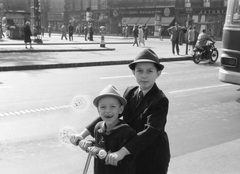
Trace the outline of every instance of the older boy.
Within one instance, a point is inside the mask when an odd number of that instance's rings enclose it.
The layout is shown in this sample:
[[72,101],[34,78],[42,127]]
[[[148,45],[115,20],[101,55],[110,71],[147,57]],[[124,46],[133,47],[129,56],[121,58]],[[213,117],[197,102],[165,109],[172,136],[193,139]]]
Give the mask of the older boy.
[[[80,140],[79,146],[84,150],[88,149],[93,155],[97,154],[101,148],[108,152],[114,152],[119,150],[131,139],[136,135],[136,132],[123,121],[119,119],[119,115],[122,113],[127,102],[119,93],[114,86],[108,85],[103,89],[97,97],[93,100],[93,104],[97,107],[98,112],[102,120],[98,122],[95,126],[94,130],[90,132],[95,139],[95,145],[98,148],[88,148],[91,146],[91,142],[84,140]],[[116,166],[110,165],[106,165],[103,159],[95,158],[94,163],[94,174],[135,174],[134,159],[132,155],[128,155]],[[72,137],[70,141],[75,145],[74,137]]]

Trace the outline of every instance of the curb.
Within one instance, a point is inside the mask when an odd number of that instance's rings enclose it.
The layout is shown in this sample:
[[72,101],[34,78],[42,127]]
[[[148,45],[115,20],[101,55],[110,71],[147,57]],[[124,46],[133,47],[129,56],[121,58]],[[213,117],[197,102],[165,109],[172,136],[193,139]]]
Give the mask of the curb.
[[[72,63],[54,64],[36,65],[32,65],[14,66],[0,67],[0,71],[10,71],[27,70],[31,70],[48,69],[67,68],[81,67],[94,66],[100,66],[115,65],[129,64],[134,60],[121,60],[119,61],[110,61],[94,62],[90,62]],[[169,58],[162,58],[158,60],[161,62],[180,61],[182,61],[191,60],[191,56],[183,56],[185,57]]]
[[79,52],[88,51],[113,51],[116,49],[114,48],[104,48],[88,49],[79,49],[81,48],[77,49],[76,48],[74,49],[61,49],[63,50],[57,49],[30,49],[14,50],[0,50],[0,53],[8,53],[12,52],[10,53],[17,52],[21,53],[26,52],[76,52],[81,51]]
[[[100,43],[96,42],[73,42],[65,43],[67,42],[61,43],[57,43],[51,42],[53,43],[44,43],[38,44],[32,43],[33,46],[38,46],[53,45],[94,45],[99,44],[100,46]],[[22,43],[8,43],[10,44],[6,43],[0,43],[0,46],[13,46],[20,45],[24,46],[26,44]],[[132,44],[132,42],[105,42],[105,44]]]

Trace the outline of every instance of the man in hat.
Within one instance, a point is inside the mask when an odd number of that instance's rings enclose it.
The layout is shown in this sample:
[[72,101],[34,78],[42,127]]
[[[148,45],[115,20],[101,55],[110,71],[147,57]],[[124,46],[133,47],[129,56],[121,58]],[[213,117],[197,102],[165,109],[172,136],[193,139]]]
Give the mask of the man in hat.
[[[135,137],[127,143],[119,150],[115,152],[109,153],[105,161],[108,164],[116,166],[119,160],[123,159],[126,155],[130,154],[135,157],[136,174],[166,174],[168,170],[168,166],[170,161],[170,151],[168,137],[165,131],[165,126],[167,121],[167,117],[169,105],[169,101],[163,92],[163,91],[158,88],[156,81],[164,67],[159,61],[158,56],[150,49],[144,49],[135,59],[129,66],[132,71],[139,86],[131,86],[126,89],[123,96],[127,101],[127,103],[122,114],[123,120],[133,128],[138,133]],[[79,139],[85,138],[87,136],[93,131],[96,124],[102,118],[98,118],[89,125],[78,135]]]
[[68,27],[69,37],[69,41],[73,41],[73,36],[74,28],[70,22]]
[[92,23],[90,23],[89,26],[89,40],[92,41],[93,41],[93,37],[94,31]]
[[64,36],[67,41],[67,36],[65,35],[67,35],[66,31],[67,33],[66,24],[64,22],[61,28],[61,40],[62,40]]
[[[80,140],[79,146],[84,150],[88,149],[89,152],[93,155],[97,155],[102,148],[107,152],[117,151],[121,149],[126,143],[136,135],[136,132],[128,125],[124,121],[119,119],[119,115],[122,113],[127,102],[125,98],[124,99],[113,85],[109,85],[105,87],[93,101],[94,106],[95,105],[102,120],[98,122],[93,130],[92,129],[91,135],[94,135],[95,141],[95,145],[93,148],[91,141],[87,140]],[[108,174],[106,173],[112,174],[116,173],[121,174],[134,174],[135,170],[134,159],[132,155],[127,155],[121,162],[121,164],[117,166],[106,165],[103,161],[105,159],[95,158],[94,161],[94,174]],[[71,141],[75,137],[72,137]]]
[[185,33],[186,28],[184,27],[178,26],[180,25],[176,22],[175,21],[175,26],[173,26],[167,29],[167,30],[169,33],[171,37],[170,38],[170,39],[172,43],[172,53],[175,54],[175,48],[176,46],[177,55],[178,53],[178,56],[180,51],[179,46],[182,42],[183,30]]

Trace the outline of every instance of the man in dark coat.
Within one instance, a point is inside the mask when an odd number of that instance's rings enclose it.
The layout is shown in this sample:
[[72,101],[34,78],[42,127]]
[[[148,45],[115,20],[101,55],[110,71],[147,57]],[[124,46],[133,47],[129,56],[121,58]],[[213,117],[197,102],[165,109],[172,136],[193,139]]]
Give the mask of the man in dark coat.
[[92,24],[93,23],[90,23],[89,28],[89,40],[92,41],[93,41],[93,37],[94,31]]
[[71,23],[70,23],[68,27],[69,37],[69,41],[73,41],[73,36],[74,28]]
[[31,42],[31,38],[32,34],[30,27],[30,23],[28,20],[25,24],[24,31],[24,37],[25,47],[27,50],[27,43],[31,44],[30,45],[30,48],[32,48]]

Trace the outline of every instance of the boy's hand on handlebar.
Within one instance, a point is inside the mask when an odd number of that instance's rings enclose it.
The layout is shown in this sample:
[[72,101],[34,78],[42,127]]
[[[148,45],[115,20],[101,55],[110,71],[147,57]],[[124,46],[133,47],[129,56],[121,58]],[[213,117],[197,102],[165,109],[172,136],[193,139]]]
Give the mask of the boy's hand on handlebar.
[[99,152],[99,151],[102,149],[95,146],[92,146],[87,148],[88,153],[90,153],[94,156],[96,156]]
[[105,163],[108,164],[112,165],[117,166],[118,162],[124,158],[125,156],[130,154],[128,150],[127,151],[124,147],[122,148],[118,151],[117,152],[109,153],[105,159]]
[[92,142],[93,141],[85,140],[84,139],[79,142],[79,146],[82,150],[86,151],[89,149],[87,148],[93,145]]
[[72,134],[70,137],[70,141],[73,145],[77,146],[82,139],[83,141],[83,137],[78,134]]
[[105,163],[108,164],[115,166],[117,166],[118,161],[122,160],[123,159],[125,155],[122,153],[120,152],[122,151],[117,151],[119,152],[109,153],[105,159]]

